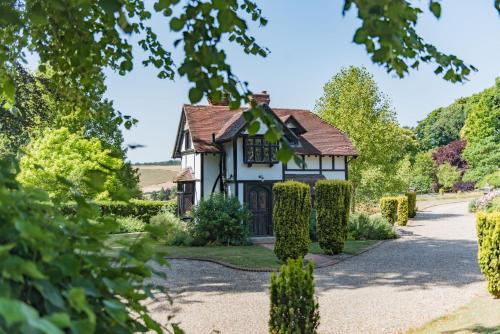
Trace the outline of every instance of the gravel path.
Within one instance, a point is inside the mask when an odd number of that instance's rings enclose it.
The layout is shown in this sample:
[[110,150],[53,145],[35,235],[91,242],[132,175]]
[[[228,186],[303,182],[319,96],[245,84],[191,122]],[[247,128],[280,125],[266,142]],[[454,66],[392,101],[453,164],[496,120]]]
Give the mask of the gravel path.
[[[450,312],[485,291],[485,283],[476,262],[476,244],[474,218],[472,214],[467,213],[467,202],[436,206],[419,213],[417,218],[412,220],[408,226],[402,229],[403,237],[393,241],[389,241],[368,252],[331,267],[315,270],[316,289],[319,299],[321,320],[320,333],[397,333],[422,324],[436,317]],[[156,320],[166,323],[168,316],[174,314],[173,322],[179,322],[186,333],[266,333],[269,307],[268,292],[269,273],[254,273],[231,270],[215,264],[194,261],[172,260],[170,269],[166,270],[168,277],[167,284],[171,289],[173,307],[165,301],[152,303],[150,307]]]

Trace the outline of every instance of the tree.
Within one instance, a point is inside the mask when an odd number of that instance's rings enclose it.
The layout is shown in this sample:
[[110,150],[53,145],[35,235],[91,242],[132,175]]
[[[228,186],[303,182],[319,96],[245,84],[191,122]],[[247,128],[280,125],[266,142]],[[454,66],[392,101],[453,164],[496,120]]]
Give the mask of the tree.
[[5,139],[9,141],[9,151],[14,154],[18,154],[19,148],[27,144],[32,137],[40,133],[40,130],[54,124],[58,114],[55,105],[55,101],[47,87],[47,79],[33,74],[21,66],[16,64],[14,81],[16,92],[16,102],[12,110],[5,110],[0,103],[0,129]]
[[432,159],[432,155],[431,150],[427,152],[419,152],[415,157],[415,162],[412,168],[412,176],[410,180],[410,188],[414,188],[416,192],[426,193],[431,190],[436,177],[436,166],[434,160]]
[[448,162],[445,162],[445,163],[437,167],[437,177],[439,184],[441,184],[446,190],[450,190],[456,182],[460,180],[461,173],[458,170],[455,166],[451,166]]
[[[60,105],[58,98],[54,92],[49,90],[51,77],[32,73],[21,66],[17,65],[15,84],[17,95],[15,106],[11,112],[0,107],[0,128],[2,132],[0,143],[0,155],[10,153],[15,155],[20,154],[21,148],[27,145],[31,139],[38,137],[47,129],[65,127],[74,133],[82,133],[88,138],[98,138],[104,147],[111,150],[115,155],[120,156],[122,160],[126,160],[126,150],[123,146],[123,135],[119,127],[123,122],[121,118],[113,108],[111,102],[100,97],[93,104],[93,113],[85,112],[80,108],[73,109],[55,108]],[[140,195],[138,172],[133,169],[130,163],[126,162],[117,173],[118,178],[129,189],[131,197],[136,197]]]
[[432,152],[432,157],[438,166],[443,164],[447,162],[452,166],[457,167],[463,173],[467,168],[467,162],[462,158],[462,153],[467,143],[465,140],[456,140],[444,146],[439,147]]
[[497,78],[495,86],[485,90],[475,96],[475,102],[472,106],[465,121],[461,134],[467,141],[467,145],[463,153],[464,158],[466,159],[470,167],[464,176],[464,180],[477,182],[487,175],[492,173],[498,170],[500,165],[500,78]]
[[341,69],[324,87],[323,95],[317,102],[315,110],[323,119],[348,135],[359,153],[359,157],[349,163],[349,178],[352,182],[355,194],[357,199],[375,201],[384,193],[403,190],[397,176],[398,163],[406,154],[405,150],[415,142],[408,133],[409,130],[400,128],[396,121],[395,113],[391,108],[387,97],[380,92],[371,74],[365,68],[351,67]]
[[446,145],[453,141],[460,139],[460,130],[462,129],[468,109],[468,98],[460,98],[448,107],[440,108],[433,111],[423,120],[419,121],[415,131],[422,150],[428,150],[437,147]]
[[[25,49],[37,54],[40,59],[40,71],[45,74],[51,70],[53,86],[61,98],[70,107],[75,105],[91,113],[93,101],[105,91],[104,69],[108,68],[124,75],[133,70],[133,43],[148,52],[143,64],[156,66],[159,77],[173,79],[176,67],[180,76],[186,76],[193,85],[189,91],[189,98],[192,103],[200,101],[204,95],[215,101],[221,100],[224,94],[229,98],[231,107],[235,108],[249,101],[250,92],[247,83],[239,80],[228,65],[226,55],[221,45],[228,41],[240,45],[247,54],[266,56],[269,51],[257,44],[254,37],[248,34],[247,20],[254,21],[264,27],[267,23],[258,6],[250,0],[212,1],[154,1],[153,12],[163,15],[165,22],[175,34],[180,34],[173,46],[183,45],[185,58],[176,66],[168,49],[159,41],[158,36],[147,23],[154,13],[146,9],[144,0],[116,0],[100,1],[84,0],[62,4],[57,1],[7,0],[0,3],[0,44],[6,47],[0,51],[0,94],[8,110],[15,104],[15,64],[26,61]],[[419,16],[423,11],[419,6],[404,0],[369,2],[354,0],[344,0],[343,14],[355,9],[362,25],[356,30],[353,39],[355,43],[364,45],[373,62],[384,66],[388,72],[394,72],[401,78],[412,69],[417,69],[421,63],[436,63],[435,74],[443,74],[444,79],[453,82],[461,82],[476,68],[455,56],[442,53],[434,46],[425,42],[416,30]],[[261,118],[267,126],[266,139],[274,142],[283,138],[278,124],[253,102],[252,107],[246,115],[247,122],[252,123]],[[278,158],[284,161],[290,160],[292,150],[284,139]],[[438,19],[441,14],[441,4],[435,0],[429,0],[429,10]],[[495,7],[500,13],[500,1],[495,0]],[[133,121],[126,119],[125,126],[130,127]],[[251,126],[252,131],[258,131],[258,127]]]
[[[118,157],[113,157],[110,150],[103,148],[100,141],[95,138],[87,139],[80,135],[72,133],[66,128],[54,130],[46,130],[41,137],[34,140],[28,144],[25,156],[20,160],[21,172],[18,177],[21,183],[28,186],[45,190],[51,198],[61,201],[68,201],[71,197],[71,193],[77,192],[89,199],[108,199],[118,196],[123,196],[125,189],[116,176],[116,172],[122,167],[123,161]],[[102,181],[102,186],[96,187],[96,181]]]

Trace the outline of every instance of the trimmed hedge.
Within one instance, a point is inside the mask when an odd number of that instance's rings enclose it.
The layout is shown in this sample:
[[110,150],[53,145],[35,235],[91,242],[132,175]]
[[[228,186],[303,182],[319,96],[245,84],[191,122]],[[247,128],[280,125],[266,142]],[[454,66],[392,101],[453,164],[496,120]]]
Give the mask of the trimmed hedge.
[[[177,203],[175,200],[165,201],[155,201],[131,199],[129,202],[113,201],[99,201],[94,203],[98,208],[102,216],[103,215],[112,215],[120,217],[133,217],[141,220],[146,223],[154,216],[163,211],[167,211],[176,214],[177,212]],[[73,202],[63,205],[62,210],[64,214],[71,215],[75,214],[76,205]]]
[[414,218],[416,215],[416,192],[409,192],[405,193],[406,198],[407,196],[408,202],[408,214],[409,218]]
[[488,214],[481,212],[477,214],[477,219],[476,224],[478,240],[478,260],[481,271],[485,276],[488,282],[488,291],[497,298],[500,298],[500,212],[497,212]]
[[348,226],[352,188],[350,181],[336,180],[320,180],[316,182],[315,192],[315,196],[317,215],[317,235],[320,246],[326,254],[337,254],[342,252],[348,232]]
[[313,266],[309,261],[305,269],[303,269],[302,259],[293,260],[289,259],[287,265],[282,266],[278,275],[272,274],[271,278],[270,295],[271,306],[270,310],[269,331],[274,334],[295,333],[310,334],[317,333],[317,329],[319,325],[319,306],[316,298],[314,289]]
[[294,259],[304,257],[307,253],[310,245],[309,230],[309,223],[311,207],[311,199],[309,186],[303,183],[292,181],[274,183],[273,190],[273,217],[275,241],[274,251],[276,255],[280,260],[285,261],[290,258]]
[[408,198],[405,196],[399,196],[397,199],[398,203],[397,208],[397,222],[399,226],[406,226],[408,221],[409,211],[409,207]]
[[398,201],[398,197],[382,197],[380,200],[380,204],[381,214],[383,218],[387,219],[388,222],[393,225],[395,224],[397,216]]

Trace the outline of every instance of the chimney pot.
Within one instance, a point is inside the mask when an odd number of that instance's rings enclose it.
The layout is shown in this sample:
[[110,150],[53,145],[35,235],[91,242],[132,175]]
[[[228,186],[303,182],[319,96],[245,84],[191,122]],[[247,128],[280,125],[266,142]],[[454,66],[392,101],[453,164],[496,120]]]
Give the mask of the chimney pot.
[[266,90],[264,90],[260,93],[254,94],[251,98],[259,104],[265,104],[269,105],[270,103],[270,96]]

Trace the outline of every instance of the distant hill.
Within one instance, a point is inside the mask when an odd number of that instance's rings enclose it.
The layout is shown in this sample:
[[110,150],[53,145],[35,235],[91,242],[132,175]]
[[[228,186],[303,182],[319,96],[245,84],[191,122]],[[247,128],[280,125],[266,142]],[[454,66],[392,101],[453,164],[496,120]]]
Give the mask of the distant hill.
[[133,165],[140,166],[148,166],[152,165],[163,166],[176,166],[181,164],[181,161],[179,160],[167,160],[169,161],[151,162],[133,163]]
[[175,185],[172,181],[175,176],[180,170],[180,165],[178,164],[173,165],[173,164],[168,165],[164,164],[163,165],[155,164],[145,164],[141,165],[133,165],[133,167],[138,168],[140,180],[139,185],[143,193],[150,193],[154,191],[158,191],[162,188],[168,189]]

